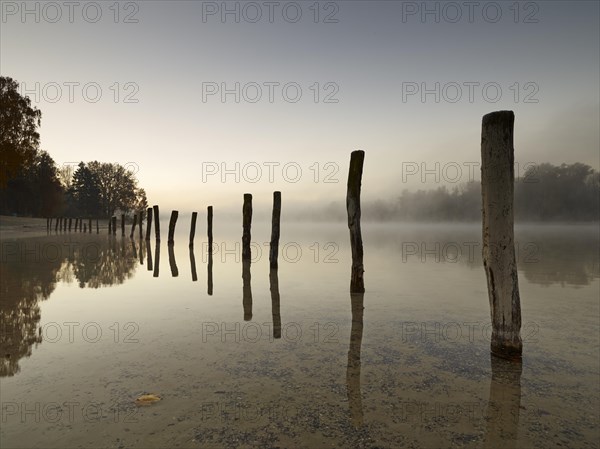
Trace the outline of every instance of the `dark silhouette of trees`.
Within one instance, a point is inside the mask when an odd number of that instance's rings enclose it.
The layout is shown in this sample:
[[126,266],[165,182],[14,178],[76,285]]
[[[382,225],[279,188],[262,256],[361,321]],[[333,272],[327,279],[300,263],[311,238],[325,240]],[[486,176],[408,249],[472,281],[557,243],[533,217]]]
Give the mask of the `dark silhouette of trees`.
[[587,221],[598,220],[599,212],[600,174],[589,166],[581,163],[567,164],[556,166],[547,163],[536,166],[532,166],[526,171],[525,176],[516,182],[515,191],[515,211],[517,218],[525,220],[536,220]]
[[8,179],[6,187],[0,189],[0,212],[29,216],[50,216],[60,214],[64,206],[64,192],[58,178],[56,165],[54,161],[46,151],[38,151],[31,161]]
[[110,217],[118,210],[124,213],[134,213],[147,208],[147,201],[144,189],[139,188],[133,173],[121,165],[114,163],[103,163],[94,161],[87,164],[81,162],[74,173],[68,193],[70,204],[70,209],[74,210],[83,215],[99,217]]
[[19,83],[8,77],[0,77],[0,214],[13,214],[25,216],[54,216],[63,215],[70,216],[107,217],[112,215],[118,210],[123,213],[136,212],[147,209],[147,203],[145,191],[139,187],[133,173],[119,164],[98,162],[80,163],[75,172],[70,165],[58,169],[54,161],[47,152],[40,150],[40,136],[37,129],[41,124],[41,111],[31,105],[31,99],[18,93]]
[[1,131],[0,136],[0,188],[7,187],[8,180],[20,174],[22,170],[31,164],[38,153],[40,141],[40,136],[37,129],[41,124],[41,111],[31,105],[30,99],[21,95],[18,90],[19,83],[9,77],[0,77],[0,127]]

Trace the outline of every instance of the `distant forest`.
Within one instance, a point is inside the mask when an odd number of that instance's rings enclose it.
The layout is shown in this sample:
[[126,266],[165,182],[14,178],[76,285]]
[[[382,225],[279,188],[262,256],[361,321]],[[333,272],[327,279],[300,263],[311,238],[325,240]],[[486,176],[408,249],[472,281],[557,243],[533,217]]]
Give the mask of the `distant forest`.
[[0,171],[0,214],[39,217],[67,216],[78,217],[100,218],[111,217],[117,210],[127,214],[147,209],[147,201],[144,189],[139,187],[133,172],[118,164],[93,161],[86,164],[82,162],[77,166],[67,165],[59,167],[48,153],[40,149],[40,136],[37,129],[41,124],[42,113],[39,109],[32,107],[30,99],[21,95],[18,90],[19,83],[10,78],[0,76]]
[[[600,217],[600,173],[589,166],[581,163],[556,165],[545,163],[529,167],[522,178],[515,179],[514,203],[516,221],[556,221],[565,222],[598,221]],[[450,189],[444,186],[436,189],[411,191],[405,190],[393,201],[383,201],[363,202],[362,215],[365,220],[390,221],[481,221],[481,186],[479,181],[472,181]],[[328,207],[329,211],[336,208]]]

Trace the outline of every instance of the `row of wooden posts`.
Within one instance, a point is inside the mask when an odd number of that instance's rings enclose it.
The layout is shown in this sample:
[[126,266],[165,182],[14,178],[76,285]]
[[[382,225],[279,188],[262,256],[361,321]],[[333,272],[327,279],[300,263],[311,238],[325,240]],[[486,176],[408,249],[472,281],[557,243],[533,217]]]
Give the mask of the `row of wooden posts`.
[[[484,116],[482,121],[481,150],[482,219],[483,223],[483,262],[487,280],[492,325],[491,350],[492,354],[511,359],[520,359],[522,351],[522,344],[520,335],[521,313],[514,242],[513,192],[514,188],[514,113],[510,111],[497,111]],[[365,292],[364,281],[363,248],[360,222],[361,214],[360,200],[362,176],[365,153],[359,149],[351,154],[347,187],[346,203],[352,258],[350,290],[351,294],[361,294]],[[273,197],[272,230],[269,256],[271,269],[276,269],[280,231],[281,192],[275,191]],[[242,261],[251,260],[251,249],[252,195],[247,192],[244,196],[243,208]],[[156,205],[146,211],[147,225],[145,239],[150,240],[152,222],[154,218],[156,240],[160,241],[159,207]],[[173,246],[175,228],[179,212],[175,210],[171,214],[168,233],[168,243]],[[208,206],[208,249],[212,252],[212,206]],[[189,246],[193,247],[198,212],[192,212]],[[75,229],[91,232],[92,220],[88,220],[87,227],[83,219],[75,218]],[[134,217],[131,233],[132,238],[139,219],[140,240],[142,236],[143,211]],[[117,217],[110,217],[108,234],[117,234]],[[67,218],[58,218],[54,228],[67,229]],[[125,236],[125,215],[121,215],[121,233]],[[68,218],[68,229],[71,230],[72,219]],[[48,219],[48,230],[53,219]],[[96,232],[98,233],[98,223],[96,219]]]
[[[47,230],[50,231],[54,221],[54,227],[55,231],[70,231],[74,230],[75,232],[92,233],[93,231],[93,221],[90,217],[88,219],[76,217],[77,218],[69,217],[53,217],[55,218],[47,217]],[[99,226],[98,219],[95,219],[96,229],[96,233],[99,233]]]

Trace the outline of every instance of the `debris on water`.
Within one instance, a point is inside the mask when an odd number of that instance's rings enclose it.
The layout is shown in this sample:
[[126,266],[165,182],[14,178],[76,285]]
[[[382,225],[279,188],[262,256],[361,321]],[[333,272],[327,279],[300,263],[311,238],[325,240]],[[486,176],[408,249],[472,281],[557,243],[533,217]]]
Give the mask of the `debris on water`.
[[153,394],[143,394],[136,399],[135,404],[141,406],[147,406],[159,401],[162,399],[160,396]]

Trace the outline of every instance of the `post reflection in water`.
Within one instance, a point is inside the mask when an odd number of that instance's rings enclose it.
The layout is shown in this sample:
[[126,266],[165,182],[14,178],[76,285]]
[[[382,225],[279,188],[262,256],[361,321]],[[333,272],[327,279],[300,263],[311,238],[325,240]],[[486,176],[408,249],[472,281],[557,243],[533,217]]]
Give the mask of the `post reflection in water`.
[[244,321],[252,321],[252,300],[251,281],[251,277],[250,266],[251,264],[249,260],[242,260],[243,268],[242,276],[243,282],[243,299]]
[[139,241],[140,249],[139,256],[140,254],[140,265],[144,266],[144,248],[145,250],[144,242],[141,238]]
[[152,271],[153,269],[152,253],[151,249],[150,242],[148,239],[146,242],[147,259],[147,271]]
[[352,425],[357,428],[363,425],[363,414],[360,379],[361,371],[361,348],[363,331],[364,293],[352,293],[351,299],[352,320],[348,355],[347,374],[346,379],[349,408]]
[[278,280],[278,269],[271,269],[269,276],[272,307],[273,331],[273,339],[281,339],[281,326],[280,303],[280,298]]
[[197,275],[195,259],[193,245],[189,245],[189,252],[191,270],[192,280],[194,282],[198,281],[197,280]]
[[207,291],[208,295],[212,296],[213,292],[213,274],[212,270],[213,266],[213,258],[212,247],[213,246],[209,245],[208,254],[207,279]]
[[21,368],[19,363],[22,358],[31,356],[34,348],[44,343],[40,325],[41,319],[40,302],[48,299],[59,282],[76,285],[80,288],[89,288],[96,289],[123,283],[134,275],[137,265],[137,260],[131,247],[122,245],[119,249],[114,239],[83,239],[66,251],[59,251],[51,257],[37,259],[33,250],[40,245],[51,244],[57,248],[69,244],[70,239],[57,242],[53,237],[26,239],[16,242],[3,242],[1,247],[2,255],[0,259],[0,289],[1,293],[0,310],[0,377],[12,376],[20,372]]
[[485,448],[517,448],[518,431],[521,400],[521,387],[520,383],[522,371],[522,361],[511,361],[491,356],[491,368],[492,372],[487,413],[487,422],[485,436]]
[[137,248],[134,240],[132,238],[131,241],[131,245],[134,257],[137,261],[138,254],[137,251]]
[[169,263],[171,271],[172,277],[178,277],[178,268],[176,264],[175,256],[174,251],[174,244],[168,244],[168,251]]
[[160,254],[160,241],[158,240],[156,241],[155,250],[155,255],[154,268],[153,277],[159,277]]

